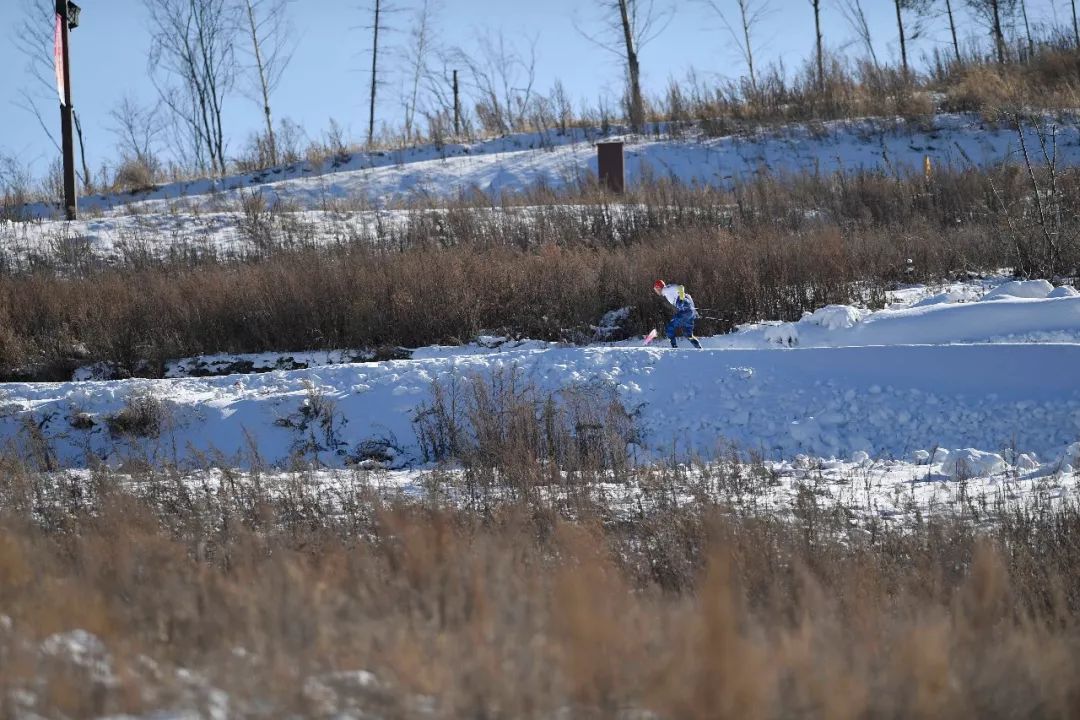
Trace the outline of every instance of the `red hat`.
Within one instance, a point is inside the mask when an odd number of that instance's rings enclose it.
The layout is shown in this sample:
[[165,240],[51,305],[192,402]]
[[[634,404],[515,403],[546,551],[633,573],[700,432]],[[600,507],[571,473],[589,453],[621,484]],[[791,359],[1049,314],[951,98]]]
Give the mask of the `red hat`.
[[666,285],[666,283],[662,280],[657,280],[654,284],[654,290],[662,290]]

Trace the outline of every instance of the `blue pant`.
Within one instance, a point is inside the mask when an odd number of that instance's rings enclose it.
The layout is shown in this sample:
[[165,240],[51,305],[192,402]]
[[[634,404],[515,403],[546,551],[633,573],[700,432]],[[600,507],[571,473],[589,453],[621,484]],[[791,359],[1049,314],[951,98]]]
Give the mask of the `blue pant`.
[[673,347],[677,345],[675,338],[678,330],[682,329],[685,337],[692,338],[694,333],[694,317],[693,313],[675,315],[666,326],[666,335],[670,340]]

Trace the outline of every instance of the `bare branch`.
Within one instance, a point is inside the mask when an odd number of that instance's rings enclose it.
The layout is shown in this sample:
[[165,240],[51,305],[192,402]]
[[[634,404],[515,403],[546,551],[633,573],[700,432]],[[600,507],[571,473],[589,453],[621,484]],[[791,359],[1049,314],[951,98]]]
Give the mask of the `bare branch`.
[[269,165],[278,165],[278,155],[270,99],[292,57],[297,45],[287,14],[289,0],[244,0],[247,35],[250,45],[246,46],[246,52],[252,62],[247,75],[249,79],[247,96],[262,104],[266,128],[266,140],[269,152]]
[[670,5],[657,9],[654,0],[592,0],[592,4],[601,11],[600,31],[588,32],[581,28],[576,19],[574,23],[576,31],[595,45],[617,54],[624,62],[627,81],[627,108],[631,127],[639,131],[644,123],[645,108],[641,88],[639,55],[642,49],[667,28],[674,16],[674,7]]
[[983,23],[988,29],[995,47],[998,62],[1003,64],[1006,60],[1007,47],[1003,29],[1003,20],[1013,14],[1017,8],[1019,0],[965,0],[965,3],[979,21]]
[[748,68],[751,87],[757,89],[757,83],[754,60],[754,49],[752,38],[755,28],[773,12],[770,0],[734,0],[739,14],[739,25],[738,29],[732,24],[720,6],[718,0],[697,0],[703,5],[710,9],[717,15],[730,38],[736,46]]
[[875,68],[880,67],[873,44],[871,31],[860,0],[840,0],[839,5],[842,14],[870,58]]
[[406,45],[402,51],[404,64],[407,69],[406,85],[403,94],[404,121],[406,140],[413,138],[415,118],[418,112],[423,112],[420,107],[420,94],[424,79],[430,77],[431,72],[429,66],[432,54],[436,51],[436,39],[435,34],[438,14],[441,9],[440,0],[420,0],[420,5],[415,12]]
[[225,99],[234,87],[236,78],[235,44],[240,26],[236,6],[225,0],[143,0],[149,16],[153,40],[149,57],[151,74],[162,73],[177,85],[164,85],[154,77],[161,100],[188,129],[185,133],[191,142],[190,152],[204,170],[204,158],[208,158],[211,170],[222,175],[226,172],[225,143],[223,120],[223,110]]
[[481,124],[490,131],[505,133],[522,128],[532,99],[536,70],[536,56],[537,36],[526,37],[527,54],[521,54],[510,45],[504,32],[486,29],[477,38],[477,54],[472,57],[460,49],[455,49],[451,56],[455,63],[464,65],[468,71],[468,88],[472,91]]

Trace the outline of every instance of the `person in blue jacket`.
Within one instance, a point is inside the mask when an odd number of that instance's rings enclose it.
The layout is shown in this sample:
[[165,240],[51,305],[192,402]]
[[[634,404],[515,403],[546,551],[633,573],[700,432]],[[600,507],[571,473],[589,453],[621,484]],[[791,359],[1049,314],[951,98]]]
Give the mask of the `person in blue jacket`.
[[654,285],[654,292],[668,301],[675,308],[675,314],[667,325],[665,332],[670,341],[673,348],[677,348],[676,334],[680,329],[695,348],[701,349],[700,343],[694,335],[694,322],[698,316],[694,302],[690,294],[686,293],[684,286],[676,284],[668,284],[658,279]]

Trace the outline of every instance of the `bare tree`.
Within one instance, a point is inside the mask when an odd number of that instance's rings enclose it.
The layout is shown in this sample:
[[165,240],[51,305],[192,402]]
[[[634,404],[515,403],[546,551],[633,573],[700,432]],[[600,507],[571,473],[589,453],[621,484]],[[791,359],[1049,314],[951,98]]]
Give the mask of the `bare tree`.
[[45,122],[39,108],[39,103],[55,100],[57,96],[52,45],[56,14],[54,1],[50,0],[21,0],[21,18],[11,32],[11,44],[25,59],[24,69],[33,82],[31,88],[21,88],[18,106],[36,116],[43,129],[58,150],[59,145],[53,132]]
[[430,125],[434,125],[452,124],[454,136],[461,135],[463,121],[460,94],[459,71],[456,66],[468,65],[465,61],[466,56],[459,48],[447,49],[439,47],[433,50],[434,59],[429,64],[424,81],[425,89],[435,108],[426,114]]
[[118,184],[131,187],[144,187],[153,183],[161,170],[156,151],[156,147],[164,128],[160,121],[160,101],[152,106],[142,106],[134,98],[126,95],[114,109],[110,111],[111,125],[110,130],[116,138],[118,151],[121,160],[115,179]]
[[875,68],[880,67],[873,44],[871,31],[860,0],[841,0],[840,7],[842,13],[849,25],[855,33],[871,60]]
[[25,205],[31,200],[31,188],[33,179],[31,169],[16,157],[0,152],[0,219],[11,220],[19,220],[24,219]]
[[952,44],[954,51],[957,64],[962,63],[962,58],[960,50],[954,12],[952,5],[952,0],[944,0],[951,36]]
[[367,144],[372,146],[374,135],[375,111],[377,82],[377,69],[379,33],[382,28],[382,19],[381,15],[382,5],[381,0],[373,0],[373,11],[374,17],[372,25],[373,35],[371,80],[369,114],[369,125],[367,137]]
[[403,95],[404,127],[406,138],[411,141],[415,127],[415,121],[420,101],[420,95],[425,79],[431,76],[431,57],[435,49],[435,26],[440,8],[438,0],[420,0],[420,5],[416,10],[403,53],[407,74]]
[[1018,0],[964,0],[968,6],[976,16],[989,28],[994,45],[998,63],[1005,64],[1007,48],[1003,30],[1003,17],[1007,17],[1015,12]]
[[599,33],[587,33],[578,28],[581,34],[596,45],[621,57],[625,63],[627,79],[627,102],[630,125],[636,132],[644,126],[644,101],[641,89],[639,54],[642,48],[663,31],[673,16],[673,9],[669,7],[658,9],[653,0],[594,0],[595,4],[603,11],[605,30]]
[[570,97],[561,79],[556,79],[550,94],[550,99],[551,105],[554,111],[560,134],[566,135],[570,124],[573,120],[573,109]]
[[[932,0],[894,0],[901,57],[901,66],[905,77],[909,76],[910,71],[908,58],[907,43],[920,35],[922,30],[920,22],[930,12],[932,5]],[[905,26],[905,13],[914,17],[915,23]]]
[[825,83],[824,68],[824,57],[823,38],[820,19],[821,4],[821,0],[810,0],[811,5],[814,13],[816,41],[816,57],[818,88],[820,92],[824,92]]
[[[14,104],[34,117],[49,140],[59,152],[61,148],[51,125],[42,109],[56,99],[57,90],[55,76],[53,49],[53,35],[55,26],[56,10],[55,0],[22,0],[20,20],[11,31],[11,44],[26,61],[24,68],[31,81],[31,85],[20,88]],[[81,178],[84,188],[90,188],[91,178],[86,157],[84,134],[78,114],[72,108],[82,167]]]
[[1020,0],[1020,6],[1025,32],[1027,43],[1028,57],[1034,55],[1035,48],[1032,34],[1028,18],[1027,7],[1026,0]]
[[477,53],[473,57],[458,49],[454,53],[455,60],[467,67],[479,121],[488,131],[506,133],[523,127],[528,109],[532,101],[536,70],[536,50],[537,40],[535,36],[526,39],[527,54],[522,54],[509,43],[503,31],[493,32],[487,29],[477,37]]
[[383,84],[381,80],[380,57],[385,48],[385,36],[392,30],[387,23],[390,16],[400,10],[383,0],[371,0],[371,4],[364,9],[372,19],[370,25],[363,26],[365,30],[370,30],[372,34],[371,59],[371,77],[369,97],[369,117],[367,139],[367,143],[370,147],[374,141],[377,93],[379,86]]
[[243,0],[247,22],[246,27],[250,46],[248,50],[252,59],[253,81],[246,94],[261,101],[265,121],[268,158],[271,165],[277,165],[279,160],[270,101],[270,96],[279,84],[296,48],[296,44],[288,18],[288,0]]
[[163,130],[159,117],[160,102],[152,106],[141,106],[131,95],[125,95],[120,102],[109,114],[112,121],[111,131],[117,139],[117,148],[122,158],[131,158],[150,165],[155,154],[155,147]]
[[[239,28],[239,19],[234,7],[226,0],[143,0],[149,16],[152,35],[152,47],[149,58],[151,73],[163,104],[168,108],[185,131],[197,165],[205,171],[208,161],[210,170],[220,175],[226,173],[225,140],[223,121],[224,100],[232,90],[236,79],[235,44]],[[177,84],[163,83],[156,73],[162,73]]]
[[772,12],[769,0],[734,0],[739,14],[739,28],[735,27],[728,19],[717,0],[701,0],[702,4],[711,9],[720,19],[722,24],[741,54],[748,68],[751,88],[757,90],[752,36],[755,29],[766,16]]

